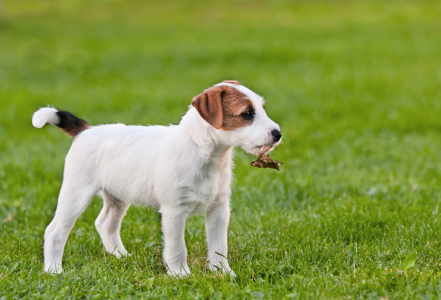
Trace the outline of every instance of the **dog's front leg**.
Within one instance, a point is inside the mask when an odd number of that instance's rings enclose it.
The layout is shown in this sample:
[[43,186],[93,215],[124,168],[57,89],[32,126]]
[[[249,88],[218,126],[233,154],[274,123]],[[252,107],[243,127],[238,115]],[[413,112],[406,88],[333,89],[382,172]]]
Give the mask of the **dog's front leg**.
[[161,209],[162,217],[162,226],[164,242],[164,249],[163,256],[169,275],[185,276],[191,273],[187,264],[187,251],[185,243],[185,225],[188,214],[184,209],[174,208],[172,209]]
[[219,270],[226,273],[236,276],[229,266],[227,258],[228,249],[227,242],[227,235],[229,219],[230,215],[229,198],[227,195],[221,195],[217,204],[210,208],[206,213],[206,229],[208,248],[208,265],[210,269],[214,271]]

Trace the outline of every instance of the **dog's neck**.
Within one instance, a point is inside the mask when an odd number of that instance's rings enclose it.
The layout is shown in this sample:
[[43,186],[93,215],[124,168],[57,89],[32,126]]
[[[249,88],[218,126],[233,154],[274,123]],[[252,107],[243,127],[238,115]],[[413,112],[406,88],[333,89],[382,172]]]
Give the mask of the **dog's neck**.
[[189,138],[193,143],[197,145],[203,160],[207,164],[222,165],[232,160],[232,152],[233,146],[228,144],[227,142],[222,139],[223,133],[219,131],[222,129],[217,130],[201,118],[197,111],[194,107],[191,107],[183,117],[179,125],[180,129],[180,134]]

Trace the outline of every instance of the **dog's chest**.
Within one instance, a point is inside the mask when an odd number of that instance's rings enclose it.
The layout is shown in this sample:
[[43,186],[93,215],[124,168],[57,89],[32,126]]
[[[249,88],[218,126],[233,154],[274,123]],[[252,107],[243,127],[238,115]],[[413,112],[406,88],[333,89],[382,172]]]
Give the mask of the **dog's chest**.
[[218,194],[219,188],[211,181],[204,181],[205,182],[201,182],[191,189],[187,195],[188,202],[188,210],[189,214],[194,214],[203,213],[206,209],[211,204],[215,201]]
[[220,179],[218,174],[206,174],[196,179],[192,191],[197,201],[208,204],[212,201],[217,194],[219,190],[220,186]]
[[229,192],[229,183],[230,177],[228,174],[229,170],[223,169],[209,172],[203,172],[194,177],[190,186],[187,190],[187,194],[185,198],[189,200],[191,210],[195,213],[203,211],[208,206],[214,202],[219,194]]

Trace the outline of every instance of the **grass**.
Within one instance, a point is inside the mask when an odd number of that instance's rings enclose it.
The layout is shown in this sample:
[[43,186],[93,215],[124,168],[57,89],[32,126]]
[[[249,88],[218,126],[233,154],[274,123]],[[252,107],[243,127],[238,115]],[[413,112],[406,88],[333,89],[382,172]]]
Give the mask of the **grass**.
[[[23,1],[3,0],[0,13],[0,299],[37,298],[60,298],[279,299],[355,298],[372,299],[428,299],[441,297],[441,225],[440,221],[441,175],[441,39],[439,34],[441,5],[438,1],[231,1],[194,3],[182,1]],[[166,276],[161,260],[160,214],[150,209],[132,207],[123,221],[122,240],[132,256],[119,260],[105,253],[93,223],[101,208],[101,200],[95,199],[73,228],[65,249],[63,274],[55,276],[42,273],[43,232],[53,216],[62,177],[63,161],[72,141],[53,126],[38,130],[31,126],[30,117],[38,107],[50,104],[72,112],[93,124],[120,122],[128,124],[167,124],[177,122],[194,96],[207,87],[224,79],[236,79],[265,96],[269,115],[281,125],[285,141],[271,156],[286,163],[280,172],[250,168],[251,157],[238,149],[232,198],[232,218],[229,230],[230,259],[237,278],[224,277],[205,271],[205,240],[203,215],[188,219],[186,237],[192,275],[182,280]],[[416,265],[401,273],[401,264],[412,251],[417,252]]]

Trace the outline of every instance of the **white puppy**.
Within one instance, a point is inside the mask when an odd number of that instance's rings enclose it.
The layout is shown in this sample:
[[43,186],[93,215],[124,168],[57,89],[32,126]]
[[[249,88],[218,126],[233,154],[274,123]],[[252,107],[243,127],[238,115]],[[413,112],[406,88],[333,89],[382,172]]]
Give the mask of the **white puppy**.
[[128,126],[120,124],[93,126],[67,112],[51,108],[42,108],[33,115],[32,124],[39,129],[47,122],[57,126],[74,139],[65,161],[64,177],[54,218],[45,231],[44,254],[44,271],[58,273],[62,272],[62,256],[68,236],[77,219],[89,204],[95,194],[100,193],[105,204],[95,223],[106,250],[119,257],[128,254],[120,239],[120,228],[122,220],[130,204],[156,207],[162,215],[162,226],[164,242],[163,258],[169,274],[184,275],[191,273],[187,264],[187,251],[184,238],[186,220],[189,215],[204,212],[206,216],[206,230],[208,246],[208,264],[211,270],[219,270],[233,274],[227,261],[227,231],[230,213],[230,183],[232,175],[232,150],[236,145],[255,156],[263,145],[277,146],[281,140],[280,127],[265,114],[263,98],[235,81],[225,81],[207,89],[193,99],[191,106],[178,125],[164,126]]

